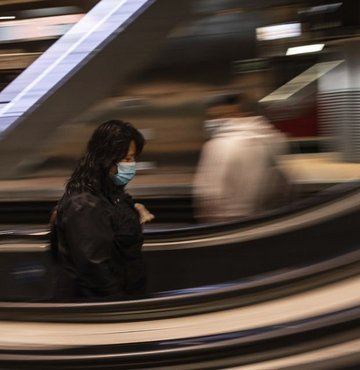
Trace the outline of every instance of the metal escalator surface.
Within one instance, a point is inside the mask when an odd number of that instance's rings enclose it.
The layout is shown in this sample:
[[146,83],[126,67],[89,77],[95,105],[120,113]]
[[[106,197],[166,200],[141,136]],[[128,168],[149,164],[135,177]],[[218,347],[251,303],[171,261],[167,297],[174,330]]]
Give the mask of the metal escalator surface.
[[[360,234],[354,232],[359,225],[360,213],[360,194],[357,186],[324,194],[311,202],[292,209],[251,220],[231,224],[199,226],[192,229],[165,231],[151,234],[151,238],[146,238],[144,253],[148,265],[149,277],[149,294],[172,290],[186,289],[238,280],[272,272],[303,267],[358,250]],[[5,287],[16,286],[20,294],[11,296],[11,290],[7,289],[7,293],[2,295],[2,300],[21,300],[21,294],[31,293],[30,277],[34,278],[40,288],[27,298],[22,299],[49,299],[51,292],[49,284],[53,267],[46,232],[35,231],[27,234],[14,232],[4,233],[0,236],[3,264],[0,272],[3,276],[3,281],[8,281]],[[30,261],[29,266],[19,265],[20,256],[26,257]],[[42,269],[46,281],[30,272]],[[42,296],[36,295],[42,290],[47,293]]]
[[301,354],[333,346],[350,345],[351,365],[359,364],[359,356],[356,351],[357,327],[359,320],[359,297],[354,295],[359,283],[359,277],[353,277],[280,299],[276,299],[256,305],[223,309],[213,312],[169,319],[144,320],[122,323],[78,323],[0,322],[0,360],[1,368],[6,369],[22,368],[27,369],[63,369],[67,367],[82,369],[96,367],[104,369],[116,368],[197,369],[211,369],[253,364]]
[[[355,232],[359,224],[359,188],[328,195],[294,209],[239,223],[199,227],[191,230],[163,231],[147,242],[145,253],[153,273],[152,280],[161,277],[149,298],[130,301],[109,302],[56,303],[26,302],[1,302],[0,307],[0,368],[5,369],[64,369],[68,368],[137,369],[254,369],[275,368],[293,370],[306,367],[327,370],[343,369],[354,370],[360,365],[358,330],[360,316],[359,275],[360,267],[359,234]],[[3,235],[2,245],[12,249],[9,243],[15,235],[14,249],[22,239],[25,250],[26,240],[34,246],[44,245],[47,236],[22,234]],[[168,291],[164,287],[171,283],[173,288]]]

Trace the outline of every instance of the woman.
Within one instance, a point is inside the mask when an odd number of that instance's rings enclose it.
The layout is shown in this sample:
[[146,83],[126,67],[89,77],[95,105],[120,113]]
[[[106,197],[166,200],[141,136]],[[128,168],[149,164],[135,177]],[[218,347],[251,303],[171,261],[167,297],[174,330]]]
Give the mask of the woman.
[[58,242],[59,276],[56,293],[57,299],[93,299],[99,297],[105,297],[109,299],[120,299],[125,296],[134,295],[138,296],[145,293],[146,274],[141,250],[143,241],[141,223],[151,220],[153,216],[141,205],[134,203],[131,197],[124,191],[124,187],[135,175],[136,157],[141,153],[144,143],[143,135],[129,123],[114,120],[101,124],[95,131],[89,141],[86,152],[79,162],[66,186],[65,192],[58,205],[56,226]]

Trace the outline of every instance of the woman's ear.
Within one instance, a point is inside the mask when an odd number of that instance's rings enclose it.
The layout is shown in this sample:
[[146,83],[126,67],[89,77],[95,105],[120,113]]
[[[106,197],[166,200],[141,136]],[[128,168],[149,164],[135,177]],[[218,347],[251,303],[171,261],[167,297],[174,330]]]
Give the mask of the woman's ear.
[[117,172],[117,164],[113,164],[110,168],[110,175],[113,175],[117,174],[118,170]]

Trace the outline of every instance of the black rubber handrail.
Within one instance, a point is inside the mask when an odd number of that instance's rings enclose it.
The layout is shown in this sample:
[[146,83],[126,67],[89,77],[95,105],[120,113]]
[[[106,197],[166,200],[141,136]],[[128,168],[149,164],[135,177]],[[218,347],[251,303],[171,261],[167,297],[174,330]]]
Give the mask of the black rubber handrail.
[[[159,292],[219,284],[257,277],[266,273],[273,274],[280,270],[295,269],[301,266],[311,265],[358,249],[360,239],[358,234],[353,232],[358,227],[359,213],[359,194],[357,190],[355,194],[351,193],[327,204],[303,211],[289,217],[283,217],[274,221],[242,229],[236,228],[229,231],[216,234],[208,229],[199,238],[195,237],[173,240],[163,240],[145,243],[144,254],[149,269],[148,292],[153,295]],[[2,294],[2,300],[16,301],[41,300],[50,299],[52,294],[50,280],[54,274],[51,257],[51,253],[43,253],[48,250],[46,242],[27,242],[19,243],[15,238],[1,246],[6,259],[13,264],[3,270],[9,272],[4,278],[13,278],[6,286]],[[30,292],[32,286],[25,281],[14,280],[14,276],[24,276],[29,275],[26,268],[19,268],[18,262],[24,250],[28,250],[29,266],[40,266],[46,275],[47,281],[41,281],[33,288],[39,291]],[[158,315],[156,308],[151,314],[149,309],[144,315]],[[131,320],[131,313],[121,316]],[[181,313],[186,314],[188,306]],[[19,290],[12,291],[12,286]],[[285,290],[279,288],[284,295]],[[266,296],[263,291],[262,297]],[[173,307],[170,312],[174,313]]]
[[176,233],[180,233],[185,236],[190,235],[196,235],[200,232],[218,231],[225,232],[231,230],[254,225],[259,223],[263,223],[278,218],[291,215],[302,211],[321,206],[327,203],[340,199],[349,195],[360,191],[360,181],[356,181],[343,184],[338,184],[324,190],[309,198],[303,199],[277,209],[271,210],[252,216],[245,217],[237,221],[201,224],[190,226],[178,227],[173,229],[169,228],[162,230],[146,230],[146,234],[156,234],[157,236],[166,235],[170,235]]
[[[343,184],[337,184],[313,196],[275,210],[268,211],[258,215],[244,218],[238,221],[227,222],[207,224],[200,224],[189,226],[185,226],[173,228],[170,227],[153,229],[153,228],[145,229],[144,233],[146,240],[160,239],[164,238],[197,236],[210,233],[225,232],[247,227],[274,220],[275,219],[284,217],[317,207],[321,206],[333,201],[338,200],[349,195],[360,191],[360,182],[356,181]],[[44,241],[49,239],[49,228],[38,228],[20,229],[15,227],[7,230],[0,230],[0,241],[15,240],[19,240]]]
[[0,302],[0,320],[28,321],[77,322],[126,322],[138,320],[149,320],[157,318],[166,318],[210,312],[248,305],[294,294],[312,287],[316,287],[356,275],[360,270],[360,250],[349,253],[308,266],[294,269],[287,271],[278,271],[268,274],[226,283],[196,288],[165,292],[143,299],[123,301],[70,303]]
[[247,364],[289,356],[353,340],[358,338],[357,326],[359,322],[359,307],[351,307],[342,310],[303,319],[253,329],[199,337],[125,344],[78,346],[66,346],[55,349],[39,349],[34,347],[15,349],[4,348],[0,350],[0,362],[1,368],[7,369],[19,367],[23,369],[64,369],[68,368],[85,369],[94,368],[113,369],[115,365],[117,369],[137,369],[177,366],[190,366],[190,368],[204,368],[208,369]]

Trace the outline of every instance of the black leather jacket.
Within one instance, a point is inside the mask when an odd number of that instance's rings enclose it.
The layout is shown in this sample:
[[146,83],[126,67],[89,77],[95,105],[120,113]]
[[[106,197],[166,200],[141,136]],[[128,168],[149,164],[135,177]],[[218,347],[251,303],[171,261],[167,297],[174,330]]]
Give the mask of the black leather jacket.
[[141,250],[143,241],[142,228],[139,222],[139,217],[131,197],[120,188],[109,197],[96,195],[86,192],[69,195],[65,195],[58,204],[56,225],[58,242],[59,277],[55,295],[55,299],[65,300],[86,297],[91,299],[97,297],[106,297],[114,299],[119,299],[129,295],[141,295],[145,293],[146,274]]

